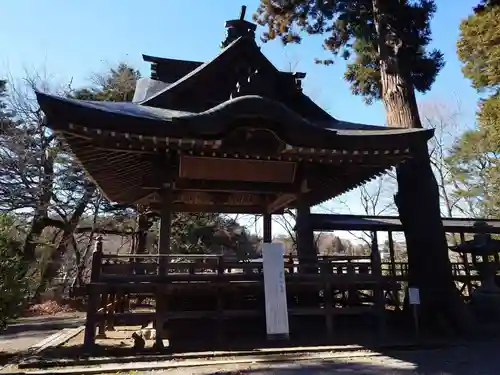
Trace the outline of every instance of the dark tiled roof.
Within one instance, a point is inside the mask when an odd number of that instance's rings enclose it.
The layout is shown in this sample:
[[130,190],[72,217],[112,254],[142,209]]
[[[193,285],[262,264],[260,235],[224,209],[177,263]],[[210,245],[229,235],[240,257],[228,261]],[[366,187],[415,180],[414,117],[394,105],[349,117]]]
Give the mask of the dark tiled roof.
[[[369,216],[347,215],[312,214],[312,225],[315,230],[335,230],[384,231],[403,231],[402,223],[398,217],[384,216]],[[479,219],[445,218],[441,218],[446,232],[457,232],[473,233],[479,229],[475,228],[474,224],[481,222],[487,223],[485,231],[492,233],[500,233],[500,220]]]
[[271,126],[276,126],[275,132],[289,144],[302,147],[335,148],[341,146],[348,147],[345,137],[351,137],[352,146],[365,149],[380,149],[397,147],[406,148],[410,147],[414,136],[430,138],[432,131],[421,129],[402,129],[383,127],[371,127],[364,125],[332,121],[328,127],[323,123],[321,127],[296,113],[281,103],[258,96],[245,96],[232,99],[201,113],[196,113],[153,107],[127,102],[107,102],[76,100],[37,93],[38,100],[48,119],[49,125],[56,127],[62,122],[79,124],[91,126],[98,123],[103,130],[128,132],[149,136],[194,137],[213,139],[221,138],[230,131],[234,120],[241,118],[257,118],[267,120]]

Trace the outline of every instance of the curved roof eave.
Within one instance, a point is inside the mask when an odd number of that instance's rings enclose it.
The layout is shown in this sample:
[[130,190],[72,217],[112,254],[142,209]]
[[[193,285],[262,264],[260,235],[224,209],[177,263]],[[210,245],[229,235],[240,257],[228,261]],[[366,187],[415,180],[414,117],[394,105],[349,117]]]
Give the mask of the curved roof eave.
[[399,129],[379,127],[375,130],[359,129],[344,129],[326,128],[304,118],[281,103],[258,96],[245,96],[230,100],[202,113],[193,113],[150,107],[129,102],[97,102],[64,98],[37,92],[37,99],[47,118],[50,127],[65,131],[70,123],[103,130],[127,133],[135,133],[147,136],[162,136],[184,138],[217,139],[222,138],[233,130],[238,120],[257,118],[266,120],[265,127],[271,128],[285,141],[292,145],[300,147],[335,148],[342,144],[342,138],[352,139],[355,145],[375,147],[377,143],[389,147],[394,142],[408,143],[410,138],[423,136],[427,141],[432,135],[432,130],[422,129]]

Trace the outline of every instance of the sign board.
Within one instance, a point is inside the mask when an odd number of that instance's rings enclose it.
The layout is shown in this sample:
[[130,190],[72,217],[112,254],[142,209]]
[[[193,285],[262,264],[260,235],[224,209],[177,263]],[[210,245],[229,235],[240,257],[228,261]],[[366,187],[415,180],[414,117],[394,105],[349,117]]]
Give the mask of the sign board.
[[267,335],[270,337],[288,337],[289,333],[289,326],[286,293],[286,287],[284,271],[284,245],[280,243],[263,243],[263,267],[264,281],[265,303],[266,323]]
[[412,305],[420,305],[420,300],[419,289],[417,288],[410,288],[412,287],[408,288],[409,298],[409,304]]

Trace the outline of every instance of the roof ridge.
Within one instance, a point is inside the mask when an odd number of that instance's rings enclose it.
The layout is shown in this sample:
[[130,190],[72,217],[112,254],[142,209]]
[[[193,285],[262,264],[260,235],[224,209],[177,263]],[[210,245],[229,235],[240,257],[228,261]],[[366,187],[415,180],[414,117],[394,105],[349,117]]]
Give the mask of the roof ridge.
[[171,83],[169,86],[148,98],[143,101],[138,103],[142,105],[150,105],[148,103],[161,96],[166,92],[174,90],[182,84],[188,81],[204,70],[208,66],[212,65],[218,62],[229,51],[241,44],[241,43],[248,38],[240,37],[220,51],[213,59],[206,62],[199,66],[195,69],[175,82]]

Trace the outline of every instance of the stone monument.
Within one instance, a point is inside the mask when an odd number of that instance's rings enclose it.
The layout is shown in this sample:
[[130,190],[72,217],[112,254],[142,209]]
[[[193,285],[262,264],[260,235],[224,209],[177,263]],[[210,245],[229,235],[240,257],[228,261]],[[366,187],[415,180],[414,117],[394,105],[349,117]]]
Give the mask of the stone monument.
[[490,322],[499,320],[500,314],[500,289],[496,283],[496,274],[499,267],[497,261],[498,257],[497,255],[500,251],[500,240],[493,239],[489,233],[486,233],[487,228],[487,224],[483,222],[476,222],[473,227],[479,229],[472,239],[455,246],[449,247],[453,251],[472,255],[472,262],[480,277],[481,281],[481,285],[471,293],[471,305],[474,311],[482,321],[486,321]]

